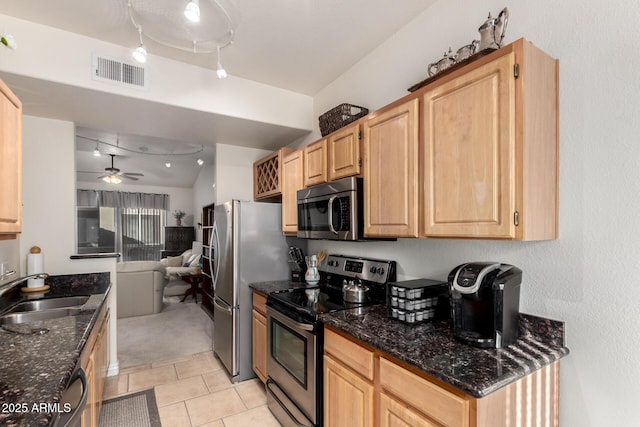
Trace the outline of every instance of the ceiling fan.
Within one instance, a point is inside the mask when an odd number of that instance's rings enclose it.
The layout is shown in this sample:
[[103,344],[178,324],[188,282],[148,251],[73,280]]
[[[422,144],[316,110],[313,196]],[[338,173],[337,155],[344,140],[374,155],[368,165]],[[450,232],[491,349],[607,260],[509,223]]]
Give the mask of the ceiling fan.
[[114,162],[115,154],[109,154],[111,157],[111,167],[105,168],[105,173],[96,179],[101,179],[107,183],[116,184],[120,183],[123,180],[120,178],[124,178],[135,181],[140,179],[136,177],[140,177],[145,176],[141,173],[120,172],[120,169],[114,167]]

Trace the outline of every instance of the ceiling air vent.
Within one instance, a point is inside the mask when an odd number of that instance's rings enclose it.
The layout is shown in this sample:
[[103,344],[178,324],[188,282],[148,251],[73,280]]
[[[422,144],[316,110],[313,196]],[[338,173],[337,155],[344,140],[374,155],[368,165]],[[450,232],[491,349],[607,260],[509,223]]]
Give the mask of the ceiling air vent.
[[92,62],[92,76],[93,80],[113,83],[118,85],[130,87],[147,88],[147,82],[145,68],[134,64],[121,61],[116,59],[94,54]]

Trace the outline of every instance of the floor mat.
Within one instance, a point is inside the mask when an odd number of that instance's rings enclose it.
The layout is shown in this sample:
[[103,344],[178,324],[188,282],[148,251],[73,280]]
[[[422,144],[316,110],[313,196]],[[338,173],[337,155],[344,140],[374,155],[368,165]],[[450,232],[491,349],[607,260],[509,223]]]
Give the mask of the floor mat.
[[99,423],[99,427],[161,427],[160,419],[154,390],[150,389],[104,401],[102,407]]

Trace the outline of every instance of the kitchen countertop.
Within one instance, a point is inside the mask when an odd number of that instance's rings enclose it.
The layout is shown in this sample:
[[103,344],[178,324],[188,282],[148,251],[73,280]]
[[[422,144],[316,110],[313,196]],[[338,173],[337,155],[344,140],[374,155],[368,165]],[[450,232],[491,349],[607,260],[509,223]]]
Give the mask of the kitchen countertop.
[[[9,329],[23,333],[10,332],[4,327],[0,329],[0,426],[43,426],[51,424],[55,414],[51,408],[52,404],[58,403],[77,364],[82,350],[97,319],[97,315],[110,291],[110,273],[94,273],[89,274],[50,276],[45,282],[51,289],[43,297],[48,298],[79,295],[90,295],[89,300],[82,307],[81,314],[43,321],[43,326],[50,331],[42,335],[28,334],[32,324],[10,325]],[[0,298],[0,311],[4,311],[17,302],[42,298],[42,295],[20,294],[20,284],[16,292],[12,290]]]
[[[324,324],[355,338],[382,352],[395,358],[476,398],[481,398],[569,354],[569,350],[564,343],[564,322],[524,314],[520,314],[520,328],[519,339],[512,345],[502,349],[482,349],[470,346],[453,339],[450,321],[446,320],[410,325],[388,318],[385,305],[374,305],[363,309],[347,310],[321,315],[320,319]],[[286,281],[251,283],[253,290],[267,294],[271,292],[306,286],[305,284]]]

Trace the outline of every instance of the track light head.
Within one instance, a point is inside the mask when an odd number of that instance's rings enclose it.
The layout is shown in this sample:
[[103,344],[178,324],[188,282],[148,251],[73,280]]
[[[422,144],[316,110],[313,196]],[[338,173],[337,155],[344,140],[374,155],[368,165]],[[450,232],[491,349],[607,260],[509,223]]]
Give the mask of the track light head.
[[199,0],[191,0],[186,6],[184,12],[185,17],[190,21],[196,23],[200,21],[200,15]]
[[203,159],[199,158],[197,160],[197,164],[200,166],[202,166],[204,163]]
[[145,47],[144,44],[140,44],[133,52],[132,54],[134,59],[140,63],[145,63],[147,59],[147,52]]
[[217,69],[216,71],[218,79],[223,79],[227,77],[228,75],[226,71],[223,67],[221,63],[220,45],[219,47],[219,44],[216,48],[217,56]]

